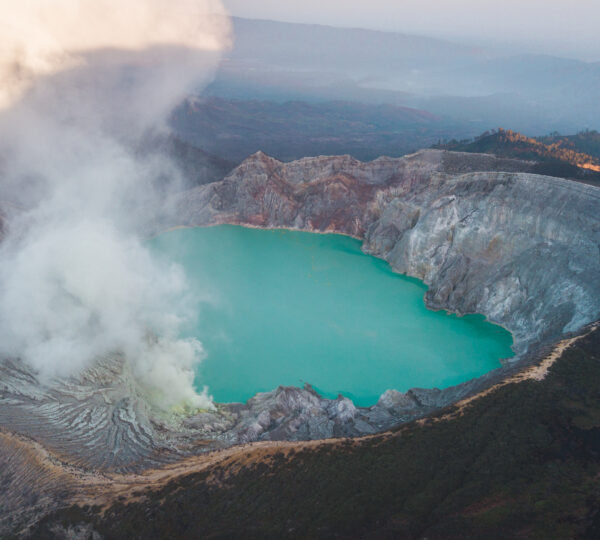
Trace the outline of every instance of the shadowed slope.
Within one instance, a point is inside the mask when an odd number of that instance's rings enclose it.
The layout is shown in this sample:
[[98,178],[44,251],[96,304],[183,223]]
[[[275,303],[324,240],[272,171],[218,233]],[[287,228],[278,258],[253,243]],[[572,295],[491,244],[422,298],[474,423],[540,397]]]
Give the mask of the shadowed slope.
[[107,538],[281,537],[318,537],[322,536],[420,538],[509,537],[548,538],[595,537],[600,527],[600,492],[598,485],[600,446],[600,403],[597,390],[600,379],[600,330],[596,329],[567,348],[542,380],[528,378],[503,386],[472,402],[450,420],[434,418],[390,433],[361,440],[292,445],[259,446],[231,453],[204,470],[176,478],[162,485],[138,489],[136,498],[112,503],[106,509],[74,507],[51,515],[34,531],[35,538],[57,538],[54,532],[85,525]]

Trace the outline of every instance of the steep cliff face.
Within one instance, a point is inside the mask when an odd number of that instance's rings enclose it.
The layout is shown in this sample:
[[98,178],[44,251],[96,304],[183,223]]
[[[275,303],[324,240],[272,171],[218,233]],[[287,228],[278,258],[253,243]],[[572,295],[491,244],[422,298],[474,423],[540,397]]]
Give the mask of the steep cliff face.
[[78,482],[95,488],[86,498],[78,494],[81,486],[70,487],[72,505],[47,517],[32,532],[32,538],[77,538],[73,531],[92,530],[106,539],[143,538],[282,537],[287,538],[590,538],[600,538],[600,393],[600,328],[565,345],[543,380],[535,368],[533,378],[524,377],[497,386],[479,398],[393,431],[353,441],[343,439],[305,443],[260,443],[191,459],[177,466],[136,478],[118,477],[103,491],[86,477]]
[[431,150],[398,159],[383,157],[366,164],[348,156],[306,158],[290,163],[280,162],[260,152],[250,157],[222,181],[192,190],[182,196],[174,224],[207,225],[229,222],[265,227],[293,227],[301,229],[336,232],[362,237],[368,225],[367,207],[380,191],[400,187],[404,194],[413,194],[426,188],[433,175],[442,171],[448,174],[478,171],[529,171],[533,163],[499,158],[482,154],[460,154]]
[[533,344],[547,343],[600,318],[600,189],[575,182],[531,174],[533,163],[479,154],[467,154],[428,150],[401,159],[381,158],[366,164],[345,156],[309,158],[285,164],[259,153],[251,157],[221,182],[196,189],[180,200],[177,224],[189,226],[232,223],[263,227],[284,227],[349,234],[364,239],[364,250],[388,261],[396,271],[422,279],[430,287],[425,299],[429,307],[463,313],[481,313],[510,330],[515,338],[515,350],[520,356]]
[[[449,389],[414,389],[404,394],[392,390],[385,393],[373,408],[357,409],[349,399],[325,400],[309,388],[281,388],[255,397],[245,404],[230,404],[174,422],[163,420],[148,406],[126,363],[118,357],[105,359],[75,379],[42,383],[23,363],[6,359],[0,361],[0,462],[5,464],[1,480],[22,503],[9,505],[0,494],[0,535],[26,506],[33,517],[61,501],[62,471],[71,466],[77,478],[86,470],[110,473],[138,471],[167,464],[189,455],[253,441],[302,440],[372,434],[425,415],[496,384],[522,368],[522,363],[541,360],[562,336],[600,318],[600,189],[579,183],[531,174],[532,163],[484,155],[426,151],[399,159],[382,158],[365,164],[348,157],[318,157],[285,164],[259,153],[247,160],[222,181],[194,188],[164,206],[177,209],[156,222],[157,231],[170,226],[204,226],[225,223],[262,227],[284,227],[349,234],[364,240],[364,250],[388,261],[396,271],[418,277],[430,285],[425,300],[430,307],[463,313],[478,312],[509,329],[515,337],[516,361],[483,377]],[[48,453],[43,468],[29,486],[16,486],[14,479],[25,475],[35,440]]]
[[258,394],[246,403],[221,404],[213,411],[204,411],[190,416],[168,417],[152,408],[133,376],[126,361],[118,356],[103,360],[77,377],[66,380],[41,381],[23,362],[6,360],[0,362],[0,460],[12,458],[12,447],[4,448],[2,434],[16,434],[25,441],[35,441],[65,466],[109,473],[130,473],[164,465],[194,454],[261,440],[296,441],[367,435],[382,431],[424,415],[501,380],[515,370],[507,367],[475,380],[444,390],[413,389],[404,394],[391,389],[383,394],[377,404],[369,408],[358,408],[347,398],[327,399],[320,396],[308,385],[304,388],[280,387],[270,392]]
[[533,343],[547,343],[598,318],[600,306],[600,244],[598,212],[600,208],[600,190],[584,185],[547,177],[509,173],[469,173],[456,177],[434,176],[428,189],[413,195],[398,197],[393,191],[379,194],[380,199],[372,206],[371,223],[366,233],[366,250],[387,259],[395,270],[420,278],[431,286],[425,298],[430,307],[465,313],[484,313],[490,320],[508,328],[514,335],[516,353],[522,353]]
[[[544,429],[562,430],[570,452],[578,456],[585,445],[596,453],[598,428],[594,411],[598,404],[595,382],[600,371],[597,362],[598,323],[574,337],[560,341],[538,365],[525,368],[506,367],[485,377],[448,390],[412,390],[405,394],[387,391],[374,408],[358,410],[348,399],[324,400],[310,389],[284,388],[256,396],[246,404],[232,404],[214,413],[203,413],[189,418],[178,428],[150,421],[135,387],[117,358],[107,360],[77,380],[42,386],[26,371],[14,366],[2,371],[2,380],[9,379],[0,408],[14,413],[0,418],[0,537],[12,532],[24,534],[43,517],[75,504],[84,511],[65,515],[68,531],[61,530],[60,521],[52,525],[53,536],[32,532],[31,538],[90,538],[90,529],[84,522],[105,515],[98,509],[134,507],[156,497],[161,505],[160,490],[173,481],[188,496],[191,481],[211,469],[216,475],[206,484],[220,486],[248,468],[248,451],[254,455],[259,483],[269,476],[263,467],[275,465],[271,454],[289,450],[290,457],[307,450],[324,450],[318,461],[328,456],[345,460],[341,470],[346,471],[345,451],[371,447],[373,453],[359,469],[370,479],[374,462],[390,459],[399,479],[407,476],[396,467],[409,467],[416,461],[429,472],[412,475],[413,480],[428,484],[432,465],[444,477],[448,466],[473,467],[473,460],[482,464],[485,485],[489,478],[489,460],[480,460],[481,447],[502,458],[501,469],[512,481],[520,459],[531,465],[541,455],[552,461]],[[484,388],[488,390],[402,429],[375,434],[400,423],[423,415]],[[499,421],[509,437],[535,430],[537,437],[522,436],[499,452],[488,443],[496,437],[505,443],[508,437],[495,431]],[[536,410],[538,400],[554,377],[556,388]],[[429,432],[431,437],[411,452],[411,442]],[[261,443],[210,453],[206,451],[256,441]],[[331,438],[373,434],[352,442]],[[376,450],[386,442],[394,441],[392,453]],[[124,529],[113,537],[120,538],[139,534]],[[321,485],[332,469],[317,473]],[[446,449],[450,460],[439,460],[439,451]],[[574,416],[574,427],[564,423],[566,415]],[[534,440],[542,447],[523,452]],[[556,399],[564,394],[567,385],[572,399]],[[512,414],[515,410],[528,412],[526,419]],[[202,500],[193,515],[204,509],[208,500]],[[388,469],[377,483],[390,481]],[[562,410],[555,415],[548,412],[553,406]],[[508,403],[501,395],[516,394]],[[127,527],[128,520],[120,517],[121,526]],[[326,437],[328,441],[301,442]],[[473,445],[474,434],[483,441]],[[271,492],[277,498],[281,485]],[[301,459],[296,465],[306,472]],[[511,457],[512,448],[518,455],[516,460]],[[561,445],[550,445],[560,453]],[[250,485],[241,482],[242,492]],[[459,445],[469,447],[456,453]],[[356,478],[354,470],[347,479]],[[129,380],[130,388],[122,387]]]

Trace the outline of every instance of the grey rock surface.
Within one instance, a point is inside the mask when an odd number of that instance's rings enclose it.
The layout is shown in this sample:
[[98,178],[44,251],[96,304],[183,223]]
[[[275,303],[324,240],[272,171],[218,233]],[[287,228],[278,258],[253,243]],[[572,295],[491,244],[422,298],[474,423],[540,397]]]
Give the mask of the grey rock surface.
[[548,343],[599,318],[600,310],[600,189],[586,184],[528,173],[533,163],[485,155],[426,150],[400,159],[382,158],[365,164],[347,156],[308,158],[285,164],[258,152],[221,182],[194,189],[179,201],[177,224],[191,226],[231,223],[262,227],[286,227],[303,230],[349,234],[364,240],[364,250],[389,262],[395,271],[421,279],[429,286],[425,301],[430,308],[443,309],[460,314],[480,313],[513,333],[517,360],[530,346]]
[[532,175],[530,162],[500,159],[488,155],[458,154],[429,150],[399,159],[381,158],[365,164],[346,156],[309,158],[285,164],[259,153],[251,157],[222,181],[198,187],[171,201],[178,211],[153,223],[156,231],[173,226],[205,226],[226,223],[349,234],[364,240],[364,250],[388,261],[396,271],[420,278],[430,286],[425,298],[429,307],[461,313],[481,313],[510,330],[515,337],[516,362],[475,380],[447,389],[414,389],[402,394],[390,388],[372,408],[356,408],[349,399],[324,400],[310,388],[280,388],[254,397],[245,404],[228,404],[184,418],[164,419],[151,409],[122,358],[105,359],[75,379],[43,382],[19,361],[0,361],[0,429],[38,442],[64,463],[89,470],[127,472],[158,466],[191,454],[259,440],[302,440],[363,435],[385,430],[424,415],[477,392],[506,377],[564,335],[600,318],[600,189],[570,181]]

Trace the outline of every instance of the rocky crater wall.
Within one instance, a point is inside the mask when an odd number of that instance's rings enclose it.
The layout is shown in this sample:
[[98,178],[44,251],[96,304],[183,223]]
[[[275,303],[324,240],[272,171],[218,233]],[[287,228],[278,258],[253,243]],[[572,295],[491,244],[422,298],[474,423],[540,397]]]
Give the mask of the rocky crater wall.
[[[348,234],[363,239],[365,250],[390,262],[395,270],[420,278],[430,286],[425,300],[430,307],[464,313],[479,312],[510,330],[515,337],[515,349],[522,362],[537,358],[562,336],[600,318],[600,188],[529,173],[532,163],[480,155],[425,151],[399,159],[382,158],[365,164],[348,157],[318,157],[285,164],[258,153],[247,160],[223,180],[193,189],[164,205],[177,211],[152,220],[148,233],[175,226],[205,226],[228,223],[260,227],[283,227]],[[309,388],[281,388],[256,396],[245,404],[231,404],[201,413],[174,424],[157,417],[146,402],[123,358],[105,359],[75,379],[42,384],[24,364],[6,359],[0,362],[0,430],[40,443],[56,460],[77,468],[104,471],[138,471],[168,463],[187,455],[258,440],[301,440],[375,433],[419,417],[478,392],[520,369],[519,361],[477,379],[449,389],[414,389],[404,394],[392,390],[384,394],[376,405],[368,409],[356,408],[349,399],[326,400]],[[11,458],[14,468],[21,461]]]
[[480,313],[514,333],[516,360],[532,345],[547,344],[600,318],[600,189],[586,184],[531,174],[531,162],[503,159],[492,156],[428,150],[400,159],[382,158],[365,164],[347,156],[308,158],[290,163],[282,163],[261,153],[252,156],[220,183],[203,186],[186,194],[179,203],[176,225],[201,226],[227,222],[260,227],[286,227],[311,231],[346,233],[364,240],[364,250],[389,262],[394,270],[421,279],[430,287],[425,299],[429,307],[460,313]]

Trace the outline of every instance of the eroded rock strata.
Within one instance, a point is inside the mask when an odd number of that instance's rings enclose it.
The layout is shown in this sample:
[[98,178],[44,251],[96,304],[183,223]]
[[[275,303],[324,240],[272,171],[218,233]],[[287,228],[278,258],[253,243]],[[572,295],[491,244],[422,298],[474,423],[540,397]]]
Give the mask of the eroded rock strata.
[[19,512],[17,506],[45,511],[62,500],[57,494],[63,478],[44,468],[39,477],[47,479],[42,488],[30,492],[18,487],[33,444],[41,445],[61,471],[70,466],[79,474],[109,474],[138,472],[177,461],[186,456],[254,441],[285,440],[293,441],[372,434],[422,416],[485,389],[521,369],[524,363],[539,360],[554,342],[600,318],[600,188],[530,173],[533,163],[481,155],[426,151],[399,159],[382,158],[365,164],[348,157],[318,157],[285,164],[259,153],[248,159],[221,182],[200,186],[172,200],[177,210],[154,223],[155,231],[173,226],[203,226],[226,223],[343,233],[364,239],[364,250],[390,262],[394,270],[420,278],[430,286],[425,300],[430,307],[462,313],[481,313],[510,330],[515,338],[515,361],[483,377],[449,389],[414,389],[404,394],[392,390],[385,393],[373,408],[356,408],[349,399],[324,400],[310,388],[281,388],[256,396],[245,404],[229,404],[178,421],[163,419],[152,410],[121,357],[106,358],[74,380],[42,382],[21,362],[6,359],[0,362],[0,453],[4,462],[3,485],[21,498],[0,516],[0,533]]
[[4,512],[0,527],[17,535],[35,538],[85,539],[238,537],[459,538],[472,537],[597,538],[600,525],[600,489],[598,484],[600,444],[600,398],[597,391],[600,374],[600,330],[596,325],[574,338],[561,341],[538,367],[531,367],[470,399],[403,427],[370,437],[303,442],[260,442],[184,459],[175,464],[149,469],[140,474],[96,473],[62,465],[55,455],[12,435],[0,435],[0,480],[12,490],[0,490],[0,508],[12,510],[12,514]]
[[396,271],[421,279],[430,287],[425,299],[429,307],[461,313],[482,313],[514,334],[517,359],[533,344],[547,343],[600,317],[600,189],[580,183],[528,173],[533,163],[481,155],[428,150],[400,159],[382,158],[365,164],[347,156],[308,158],[285,164],[260,153],[248,159],[221,182],[200,187],[186,194],[180,201],[177,224],[203,226],[219,223],[234,223],[262,227],[289,227],[303,230],[337,232],[365,239],[364,250],[389,262]]

